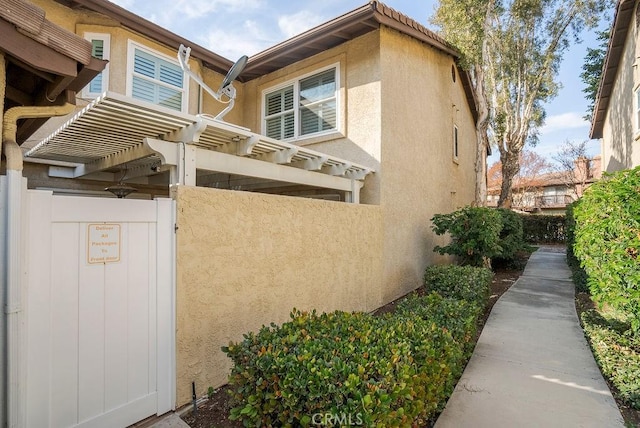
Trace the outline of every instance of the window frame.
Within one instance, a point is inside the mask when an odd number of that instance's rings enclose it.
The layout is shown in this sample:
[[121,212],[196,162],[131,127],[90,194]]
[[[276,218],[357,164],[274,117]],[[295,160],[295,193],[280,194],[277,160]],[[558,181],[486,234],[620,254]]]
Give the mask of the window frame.
[[452,136],[452,159],[457,165],[459,161],[459,130],[458,126],[455,124],[453,125]]
[[[266,114],[267,108],[267,96],[275,92],[280,91],[290,86],[293,86],[293,92],[294,106],[293,110],[294,116],[294,136],[280,140],[288,142],[297,141],[301,141],[334,134],[340,132],[342,120],[341,101],[341,71],[340,62],[336,62],[316,69],[312,71],[275,85],[266,88],[261,91],[261,133],[266,136],[267,128],[267,118]],[[335,99],[336,123],[334,128],[303,135],[300,134],[300,81],[313,76],[318,75],[333,68],[335,72],[335,89],[333,98]],[[273,117],[277,115],[271,115],[268,117]]]
[[[133,98],[133,78],[135,74],[134,70],[135,58],[135,51],[137,49],[147,54],[175,65],[180,69],[180,65],[177,59],[129,39],[127,47],[126,85],[126,96]],[[182,94],[182,102],[181,109],[176,111],[180,111],[184,113],[188,113],[189,99],[188,101],[189,90],[189,79],[187,74],[183,72],[183,87],[179,89],[179,88],[154,79],[153,82],[170,88],[175,90],[179,90]],[[161,107],[165,107],[155,103],[153,104]],[[144,79],[149,79],[145,75]]]
[[633,106],[634,108],[634,114],[635,118],[634,123],[635,127],[634,132],[636,136],[640,135],[640,85],[637,85],[633,92],[634,98]]
[[[81,92],[81,97],[86,98],[95,98],[99,96],[103,93],[109,90],[109,63],[108,61],[104,69],[100,74],[102,77],[102,91],[98,93],[90,90],[91,83],[93,80],[84,87]],[[87,40],[92,43],[94,39],[103,41],[103,60],[110,61],[110,44],[111,34],[107,33],[85,32],[84,35],[85,40]]]

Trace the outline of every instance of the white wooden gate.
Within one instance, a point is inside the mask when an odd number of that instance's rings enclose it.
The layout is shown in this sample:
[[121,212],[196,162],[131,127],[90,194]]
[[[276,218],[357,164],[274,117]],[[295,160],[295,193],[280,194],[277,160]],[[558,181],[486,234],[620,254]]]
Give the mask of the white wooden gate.
[[173,408],[175,391],[174,346],[174,203],[169,198],[151,201],[63,196],[56,196],[44,191],[27,191],[25,211],[28,215],[25,240],[27,244],[26,255],[27,288],[25,305],[26,323],[26,427],[125,427],[151,415],[165,413]]

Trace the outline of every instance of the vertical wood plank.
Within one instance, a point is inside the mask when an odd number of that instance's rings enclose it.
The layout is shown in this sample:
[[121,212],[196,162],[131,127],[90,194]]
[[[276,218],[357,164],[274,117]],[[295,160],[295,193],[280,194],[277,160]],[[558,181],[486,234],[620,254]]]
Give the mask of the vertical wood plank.
[[121,262],[106,265],[105,274],[105,281],[106,285],[105,292],[105,406],[106,410],[114,409],[127,403],[128,373],[128,341],[127,337],[129,320],[128,313],[128,286],[127,282],[128,262],[125,251],[121,256]]
[[43,427],[48,425],[51,414],[51,385],[50,381],[51,371],[51,277],[50,272],[52,251],[51,228],[51,204],[52,196],[51,192],[29,191],[26,203],[28,218],[27,234],[24,238],[27,245],[25,267],[27,274],[27,297],[25,306],[27,338],[26,367],[27,373],[26,426]]
[[149,394],[149,379],[147,367],[149,359],[149,284],[148,271],[149,267],[148,252],[148,228],[146,223],[128,223],[126,228],[128,232],[126,238],[123,233],[123,242],[126,242],[129,263],[128,276],[128,292],[129,300],[128,311],[129,325],[128,336],[129,366],[128,387],[129,401]]
[[75,223],[53,223],[52,228],[52,240],[54,244],[52,250],[51,278],[52,282],[51,304],[51,400],[52,417],[49,426],[56,427],[71,426],[78,423],[78,284],[79,236],[79,225]]
[[104,395],[105,373],[104,364],[105,354],[104,339],[105,311],[104,304],[105,282],[104,264],[87,264],[88,223],[79,223],[79,255],[78,268],[79,278],[78,303],[79,347],[78,358],[79,412],[79,421],[83,421],[104,412]]

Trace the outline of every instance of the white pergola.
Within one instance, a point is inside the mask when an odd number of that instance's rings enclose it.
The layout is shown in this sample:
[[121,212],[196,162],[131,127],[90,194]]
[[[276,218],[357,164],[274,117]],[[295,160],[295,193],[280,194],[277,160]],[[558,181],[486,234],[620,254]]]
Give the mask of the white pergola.
[[128,178],[146,176],[162,171],[170,171],[170,185],[196,185],[196,170],[205,171],[345,191],[348,202],[359,203],[359,192],[367,175],[373,172],[371,168],[252,132],[248,129],[215,119],[206,115],[190,115],[116,94],[107,92],[95,100],[25,154],[25,160],[36,159],[56,162],[65,166],[53,165],[49,167],[49,176],[71,178],[96,178],[108,171],[126,164]]

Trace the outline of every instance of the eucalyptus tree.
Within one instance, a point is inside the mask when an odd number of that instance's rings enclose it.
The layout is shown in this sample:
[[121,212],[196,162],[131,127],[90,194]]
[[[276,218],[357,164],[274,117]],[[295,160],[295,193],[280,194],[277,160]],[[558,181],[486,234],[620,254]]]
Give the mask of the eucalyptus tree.
[[589,102],[587,108],[587,114],[584,116],[585,120],[591,121],[597,95],[603,70],[604,62],[607,50],[610,34],[609,30],[597,32],[597,40],[599,44],[596,48],[588,47],[584,62],[580,76],[585,86],[582,91]]
[[[519,172],[519,155],[528,141],[533,146],[537,141],[538,129],[544,122],[545,115],[543,104],[556,96],[561,84],[556,79],[562,58],[573,38],[577,41],[582,29],[594,27],[605,8],[611,4],[611,0],[441,0],[432,21],[441,28],[443,36],[461,52],[461,65],[470,71],[473,87],[480,112],[476,125],[478,146],[476,165],[476,176],[484,183],[484,177],[480,178],[478,162],[488,142],[498,148],[502,165],[502,185],[498,205],[505,208],[511,206],[513,177]],[[485,198],[482,194],[482,184],[476,184],[476,203],[483,203]],[[481,112],[486,108],[486,118]]]

